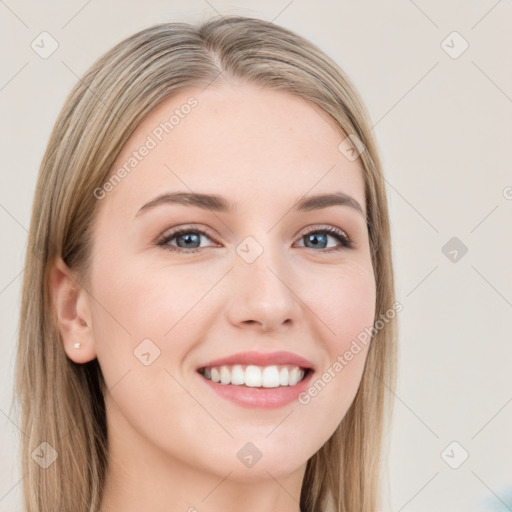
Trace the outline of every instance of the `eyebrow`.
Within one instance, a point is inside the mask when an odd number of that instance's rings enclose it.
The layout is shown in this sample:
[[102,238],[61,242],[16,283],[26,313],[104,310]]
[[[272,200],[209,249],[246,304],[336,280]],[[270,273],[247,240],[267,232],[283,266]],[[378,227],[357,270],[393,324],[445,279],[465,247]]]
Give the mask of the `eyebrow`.
[[[222,196],[214,194],[195,193],[183,192],[174,192],[172,193],[165,193],[155,198],[142,206],[137,213],[136,217],[146,211],[163,204],[177,204],[195,207],[225,213],[229,213],[237,210],[238,203],[229,201]],[[306,196],[298,199],[294,204],[291,210],[296,212],[317,210],[337,205],[340,206],[348,206],[356,211],[366,219],[366,216],[359,202],[350,196],[342,192],[328,193]]]

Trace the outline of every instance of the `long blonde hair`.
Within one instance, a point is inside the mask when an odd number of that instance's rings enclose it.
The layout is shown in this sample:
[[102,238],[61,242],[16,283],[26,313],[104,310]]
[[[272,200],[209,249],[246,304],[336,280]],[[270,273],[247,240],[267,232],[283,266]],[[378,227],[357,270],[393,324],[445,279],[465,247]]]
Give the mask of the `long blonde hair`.
[[[68,96],[54,126],[40,167],[31,220],[23,284],[16,369],[15,396],[20,409],[21,449],[25,506],[27,512],[90,511],[99,508],[107,468],[108,452],[104,399],[105,385],[97,360],[77,365],[66,356],[54,316],[48,284],[48,271],[59,256],[86,281],[91,244],[90,229],[97,202],[93,191],[104,184],[123,145],[149,110],[177,91],[192,86],[206,86],[222,75],[292,93],[318,106],[333,119],[341,134],[354,134],[367,148],[360,155],[364,178],[371,257],[377,282],[376,319],[384,315],[395,301],[389,220],[385,184],[375,143],[371,134],[369,117],[352,84],[339,67],[313,44],[288,30],[262,20],[227,15],[196,26],[184,23],[165,23],[152,26],[125,39],[92,64]],[[376,512],[381,503],[383,436],[392,412],[392,396],[396,378],[397,325],[395,317],[375,334],[369,349],[359,389],[347,413],[333,435],[308,462],[300,499],[301,511]],[[47,469],[35,463],[35,452],[51,458],[54,450],[58,457]]]

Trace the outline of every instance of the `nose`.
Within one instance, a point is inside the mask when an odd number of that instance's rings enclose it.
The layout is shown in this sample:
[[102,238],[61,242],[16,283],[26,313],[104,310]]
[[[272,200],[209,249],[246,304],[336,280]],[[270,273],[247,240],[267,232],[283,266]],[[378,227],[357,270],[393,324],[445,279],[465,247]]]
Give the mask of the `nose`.
[[231,296],[228,308],[228,318],[233,325],[244,328],[251,327],[265,332],[279,329],[286,326],[290,327],[298,322],[301,312],[301,300],[293,289],[293,278],[291,268],[286,263],[284,254],[266,248],[263,252],[254,262],[248,263],[238,256],[236,256],[235,268],[230,273],[230,284]]

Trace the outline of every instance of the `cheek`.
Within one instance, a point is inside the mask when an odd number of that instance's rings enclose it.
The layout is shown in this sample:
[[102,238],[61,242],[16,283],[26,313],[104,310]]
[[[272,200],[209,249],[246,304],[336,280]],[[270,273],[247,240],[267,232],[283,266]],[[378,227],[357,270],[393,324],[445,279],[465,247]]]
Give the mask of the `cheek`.
[[[307,418],[311,428],[317,427],[318,418],[322,418],[324,431],[333,432],[348,410],[358,390],[371,340],[368,332],[374,321],[376,292],[374,276],[371,266],[353,265],[345,268],[337,274],[315,280],[316,285],[309,297],[313,310],[320,318],[318,339],[322,340],[326,355],[323,365],[315,375],[309,387],[303,395],[299,397],[299,403],[308,411]],[[324,411],[330,411],[326,416]]]
[[[184,267],[164,269],[135,268],[134,263],[117,258],[115,264],[106,257],[96,264],[92,290],[94,297],[92,304],[94,332],[98,358],[109,392],[108,397],[112,419],[122,431],[125,421],[145,437],[154,441],[167,451],[179,452],[181,448],[170,441],[175,438],[186,439],[186,431],[191,439],[200,439],[202,434],[197,432],[198,418],[203,418],[204,411],[187,391],[189,387],[189,370],[181,365],[197,339],[201,340],[201,299],[213,284],[200,280]],[[182,458],[187,459],[188,442],[183,442]],[[176,410],[186,412],[176,415]]]
[[102,328],[96,333],[104,339],[105,328],[110,334],[117,333],[116,338],[125,338],[129,336],[133,345],[146,338],[153,338],[161,340],[179,323],[187,320],[187,314],[201,299],[208,286],[183,267],[165,269],[159,268],[146,268],[142,265],[137,266],[131,261],[119,259],[114,263],[105,259],[96,265],[93,292],[95,301],[95,325]]
[[[207,293],[225,271],[200,272],[184,265],[149,267],[136,258],[123,258],[118,254],[111,257],[107,254],[95,261],[92,292],[95,297],[92,301],[93,323],[97,354],[107,385],[112,386],[130,370],[130,380],[137,375],[137,380],[153,388],[165,389],[172,395],[175,386],[179,395],[180,387],[172,385],[174,381],[162,368],[168,369],[180,382],[189,377],[190,368],[184,365],[188,355],[206,336],[211,323],[204,320],[214,305],[212,295]],[[143,399],[148,406],[153,403],[150,395]]]
[[314,286],[309,289],[308,301],[312,308],[325,328],[326,336],[322,337],[326,342],[330,354],[344,352],[350,344],[351,340],[367,327],[373,324],[375,314],[376,292],[375,279],[371,265],[361,265],[354,262],[338,269],[334,272],[315,275]]

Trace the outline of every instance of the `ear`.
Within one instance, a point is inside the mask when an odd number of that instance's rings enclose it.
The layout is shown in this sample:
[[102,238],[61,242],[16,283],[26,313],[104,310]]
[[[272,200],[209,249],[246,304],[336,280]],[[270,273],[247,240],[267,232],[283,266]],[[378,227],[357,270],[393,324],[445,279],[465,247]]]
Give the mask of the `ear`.
[[[77,363],[83,363],[93,360],[96,356],[95,342],[92,327],[92,319],[89,296],[87,292],[81,285],[77,277],[59,257],[52,266],[49,273],[49,283],[52,306],[66,354],[71,360]],[[76,343],[80,343],[79,347],[75,347]]]

